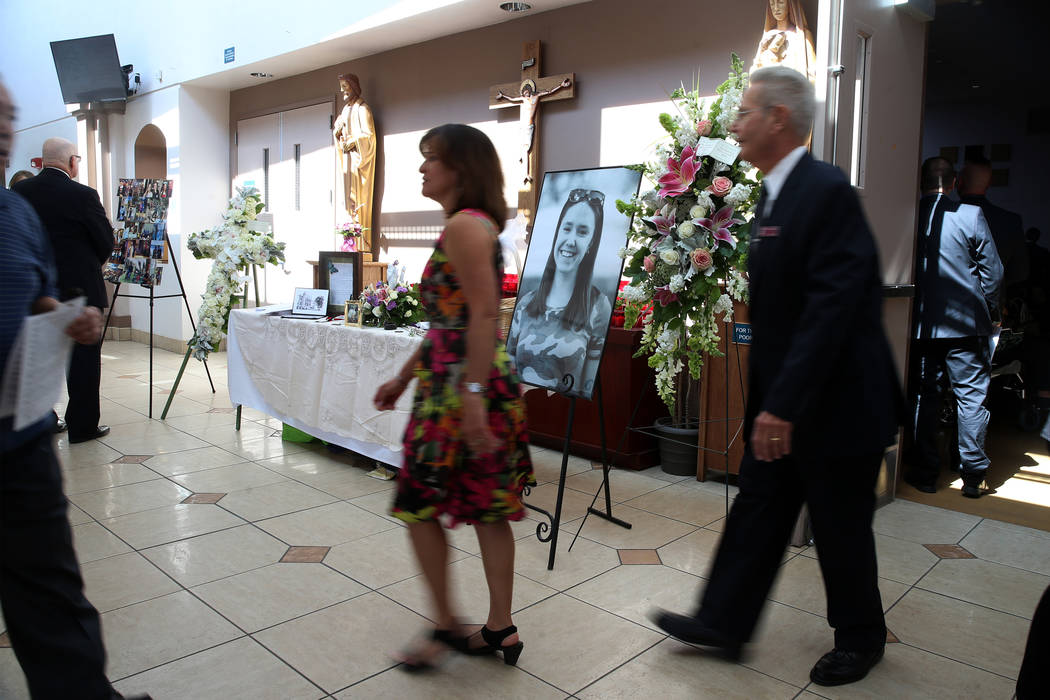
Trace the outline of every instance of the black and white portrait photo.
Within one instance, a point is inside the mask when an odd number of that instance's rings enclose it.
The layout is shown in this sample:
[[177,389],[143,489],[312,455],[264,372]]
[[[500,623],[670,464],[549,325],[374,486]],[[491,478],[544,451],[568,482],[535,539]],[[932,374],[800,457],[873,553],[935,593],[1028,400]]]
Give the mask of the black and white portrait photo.
[[517,301],[507,339],[507,349],[525,383],[584,398],[591,397],[615,301],[623,263],[617,252],[626,245],[630,219],[616,210],[616,199],[629,200],[638,190],[642,174],[629,168],[616,167],[545,173]]

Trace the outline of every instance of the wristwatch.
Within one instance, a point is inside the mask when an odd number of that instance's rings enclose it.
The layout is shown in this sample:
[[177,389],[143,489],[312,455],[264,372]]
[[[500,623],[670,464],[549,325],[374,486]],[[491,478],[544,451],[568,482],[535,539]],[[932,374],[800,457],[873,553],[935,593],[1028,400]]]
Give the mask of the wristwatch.
[[467,392],[475,394],[482,394],[486,392],[487,388],[486,386],[480,383],[474,382],[465,382],[463,386]]

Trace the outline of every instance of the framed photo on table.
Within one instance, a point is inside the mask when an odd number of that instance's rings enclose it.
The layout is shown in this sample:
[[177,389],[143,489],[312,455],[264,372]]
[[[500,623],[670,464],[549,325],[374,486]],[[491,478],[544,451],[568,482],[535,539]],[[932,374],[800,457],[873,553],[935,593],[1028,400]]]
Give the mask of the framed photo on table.
[[320,251],[318,261],[318,288],[329,290],[328,309],[328,316],[339,315],[345,311],[345,302],[357,300],[362,290],[362,256],[360,252],[329,251]]
[[362,326],[361,304],[360,300],[353,300],[347,299],[344,304],[344,325],[360,327]]

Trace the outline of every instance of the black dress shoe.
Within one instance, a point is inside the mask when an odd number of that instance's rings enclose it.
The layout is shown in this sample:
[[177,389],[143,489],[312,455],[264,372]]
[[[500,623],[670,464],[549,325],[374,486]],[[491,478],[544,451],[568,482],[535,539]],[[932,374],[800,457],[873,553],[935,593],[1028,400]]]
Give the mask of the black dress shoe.
[[87,435],[79,436],[69,435],[69,443],[72,444],[81,443],[106,436],[110,431],[110,427],[105,425],[100,425],[94,432]]
[[884,647],[873,651],[849,651],[836,648],[824,655],[815,665],[811,671],[810,678],[814,683],[824,686],[835,686],[855,682],[865,677],[870,670],[883,657]]
[[662,610],[656,610],[649,618],[661,629],[672,637],[691,644],[717,649],[723,657],[733,661],[740,660],[742,653],[742,645],[737,642],[733,642],[720,633],[711,629],[696,617],[677,614]]
[[67,423],[61,419],[57,419],[55,425],[52,430],[53,433],[56,434],[62,433],[67,431],[68,427]]

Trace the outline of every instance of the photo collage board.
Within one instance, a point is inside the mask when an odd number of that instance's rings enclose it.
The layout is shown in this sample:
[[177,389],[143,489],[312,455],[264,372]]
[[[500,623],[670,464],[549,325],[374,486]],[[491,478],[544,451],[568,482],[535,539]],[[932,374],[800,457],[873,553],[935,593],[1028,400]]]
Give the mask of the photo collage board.
[[167,244],[167,211],[173,189],[173,181],[154,179],[120,179],[117,193],[118,201],[117,220],[124,225],[114,230],[114,248],[104,270],[104,278],[115,284],[137,284],[146,288],[153,288],[161,282],[163,266],[169,262],[169,252]]

